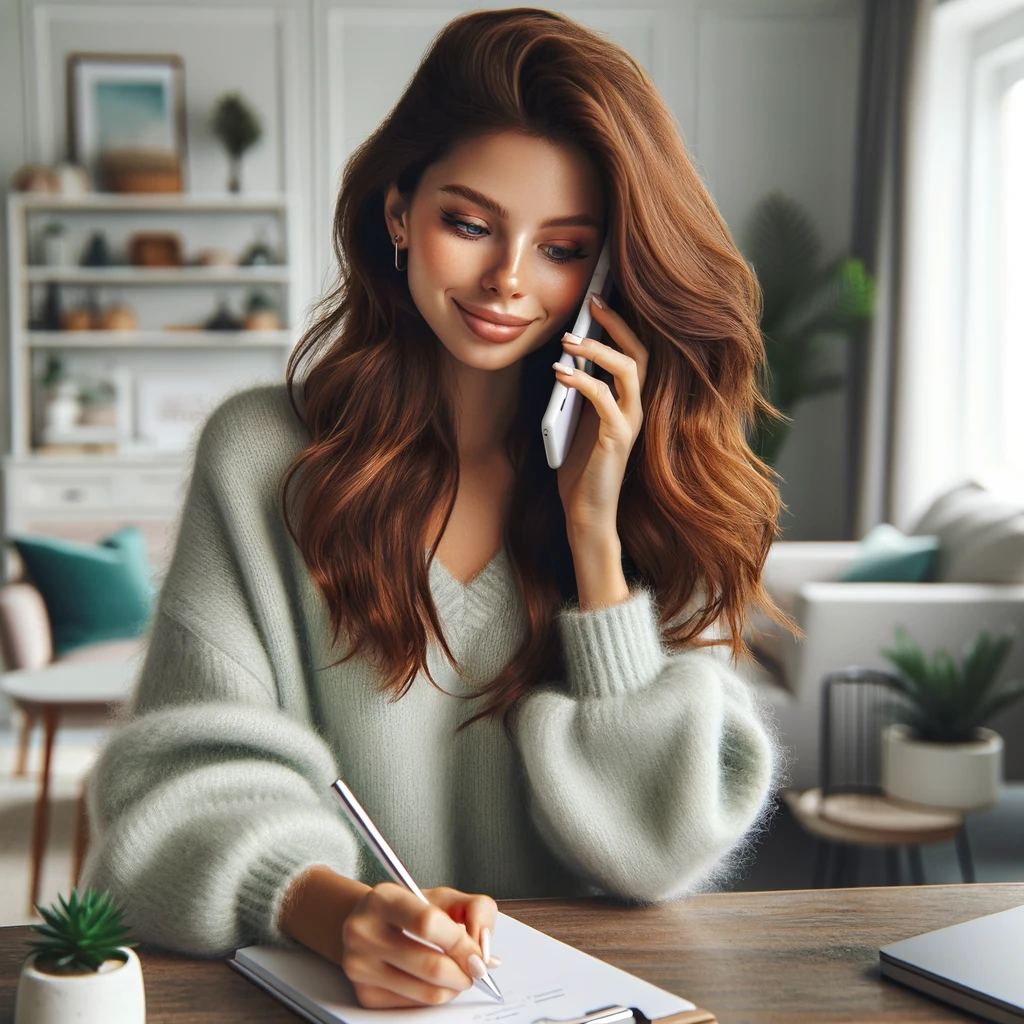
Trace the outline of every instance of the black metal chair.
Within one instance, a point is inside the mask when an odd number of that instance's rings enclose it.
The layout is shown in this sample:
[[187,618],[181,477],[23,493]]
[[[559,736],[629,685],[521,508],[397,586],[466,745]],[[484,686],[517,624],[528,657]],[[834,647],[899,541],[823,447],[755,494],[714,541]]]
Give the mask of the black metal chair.
[[860,847],[872,847],[884,850],[888,885],[900,883],[900,847],[906,847],[912,883],[925,883],[921,846],[954,841],[963,882],[973,882],[975,877],[963,812],[908,804],[886,796],[881,787],[881,737],[884,726],[895,720],[902,697],[884,681],[893,675],[877,668],[852,667],[827,674],[822,681],[821,736],[819,772],[820,786],[803,792],[785,790],[781,795],[797,821],[816,841],[812,886],[823,887],[831,876],[831,885],[842,886],[848,876],[855,885]]

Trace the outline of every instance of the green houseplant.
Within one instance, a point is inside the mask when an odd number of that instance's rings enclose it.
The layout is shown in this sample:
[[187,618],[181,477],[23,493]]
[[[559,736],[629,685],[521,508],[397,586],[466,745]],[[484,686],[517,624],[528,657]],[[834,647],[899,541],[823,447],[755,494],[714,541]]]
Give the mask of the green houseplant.
[[779,193],[771,193],[758,202],[748,224],[744,250],[762,289],[763,303],[760,325],[766,348],[768,377],[764,388],[772,404],[786,418],[774,420],[760,414],[751,426],[749,444],[758,457],[773,466],[791,427],[790,413],[802,399],[841,388],[845,376],[824,367],[825,346],[830,338],[850,338],[861,323],[872,316],[875,304],[874,283],[859,259],[846,256],[819,267],[822,246],[812,220],[798,203]]
[[230,166],[229,191],[236,193],[241,190],[241,159],[245,152],[262,137],[262,126],[258,117],[238,93],[227,93],[217,101],[213,114],[212,131],[228,152]]
[[141,967],[120,910],[109,894],[89,890],[80,896],[74,888],[69,899],[59,896],[59,904],[46,909],[36,905],[45,923],[32,926],[36,937],[30,944],[32,953],[23,966],[16,996],[15,1024],[62,1024],[73,1019],[78,1024],[144,1024],[146,1015]]
[[899,695],[895,707],[895,722],[884,729],[882,751],[882,786],[889,795],[915,803],[968,810],[991,805],[997,799],[1002,773],[1002,737],[984,725],[1024,696],[1024,679],[995,686],[995,679],[1016,638],[1012,626],[995,635],[983,630],[964,646],[962,662],[958,665],[946,650],[936,650],[930,661],[902,626],[895,628],[896,647],[880,652],[898,671],[888,678],[888,685]]

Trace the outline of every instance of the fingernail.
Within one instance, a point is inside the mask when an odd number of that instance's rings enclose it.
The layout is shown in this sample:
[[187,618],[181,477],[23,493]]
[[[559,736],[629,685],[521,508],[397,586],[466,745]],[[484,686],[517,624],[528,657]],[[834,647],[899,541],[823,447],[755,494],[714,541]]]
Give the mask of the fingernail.
[[486,963],[490,961],[491,934],[489,928],[486,927],[481,930],[481,940],[482,960]]
[[490,968],[501,966],[502,960],[496,956],[491,956],[486,965]]
[[582,343],[582,338],[566,331],[563,337],[563,341],[568,344],[579,345]]
[[471,954],[468,959],[468,964],[471,976],[477,979],[484,977],[486,970],[484,963],[479,956],[475,954]]
[[590,297],[596,306],[601,309],[605,309],[605,304],[597,294],[598,293],[591,293]]
[[564,373],[566,375],[572,375],[573,371],[573,367],[557,362],[552,364],[554,370]]

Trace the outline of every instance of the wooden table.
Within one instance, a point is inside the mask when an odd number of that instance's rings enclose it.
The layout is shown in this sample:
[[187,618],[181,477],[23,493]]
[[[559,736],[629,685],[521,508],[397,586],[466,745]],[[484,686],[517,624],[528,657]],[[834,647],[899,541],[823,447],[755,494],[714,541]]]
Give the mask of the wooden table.
[[[105,662],[57,662],[38,670],[20,670],[3,673],[0,677],[0,689],[25,715],[25,728],[31,729],[37,720],[43,724],[43,763],[33,820],[31,874],[28,907],[31,914],[38,899],[40,879],[48,832],[50,771],[55,737],[62,717],[68,714],[111,715],[130,697],[137,667],[137,658],[133,657],[123,661]],[[76,834],[76,867],[83,836]],[[24,772],[24,759],[20,754],[16,774]]]
[[[503,901],[500,910],[716,1013],[721,1024],[823,1024],[827,1022],[968,1022],[976,1019],[880,977],[877,947],[918,933],[1024,904],[1024,883],[1003,883],[708,894],[660,907],[623,908],[600,901]],[[146,985],[149,1024],[205,1024],[244,1021],[248,1024],[295,1024],[296,1017],[220,961],[196,960],[140,949]],[[0,1023],[12,1020],[17,979],[29,931],[21,927],[0,929]]]

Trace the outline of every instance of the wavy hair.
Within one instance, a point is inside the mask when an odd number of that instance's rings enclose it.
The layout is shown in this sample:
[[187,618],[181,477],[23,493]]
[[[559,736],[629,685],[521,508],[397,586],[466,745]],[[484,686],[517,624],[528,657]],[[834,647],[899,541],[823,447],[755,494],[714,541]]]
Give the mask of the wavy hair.
[[[454,507],[459,481],[459,460],[449,386],[437,340],[412,301],[405,276],[395,271],[383,203],[389,182],[411,196],[424,170],[458,144],[486,132],[509,130],[558,143],[575,142],[590,156],[605,188],[617,309],[650,352],[642,399],[644,422],[629,459],[616,516],[627,580],[654,593],[663,643],[670,651],[727,643],[734,659],[751,655],[743,636],[751,604],[798,635],[796,623],[773,604],[760,578],[783,506],[769,466],[758,459],[746,441],[754,415],[782,418],[766,398],[767,372],[757,282],[690,161],[674,121],[648,75],[624,49],[559,13],[533,8],[475,11],[450,21],[437,35],[396,106],[346,163],[332,223],[338,282],[314,307],[311,322],[289,360],[287,377],[292,403],[312,438],[285,473],[282,507],[289,530],[327,606],[335,646],[345,632],[351,645],[341,664],[365,647],[395,700],[405,694],[421,669],[436,686],[425,661],[429,642],[436,641],[456,669],[429,587],[429,566]],[[555,616],[578,596],[555,474],[546,463],[539,425],[552,385],[550,365],[560,353],[561,330],[523,360],[521,399],[504,444],[515,473],[511,511],[503,537],[527,615],[526,639],[495,679],[478,681],[483,708],[462,726],[484,716],[504,716],[531,687],[565,676]],[[426,535],[438,507],[445,513],[437,536]],[[718,639],[701,635],[715,623],[730,630]],[[301,380],[304,409],[294,391]]]

